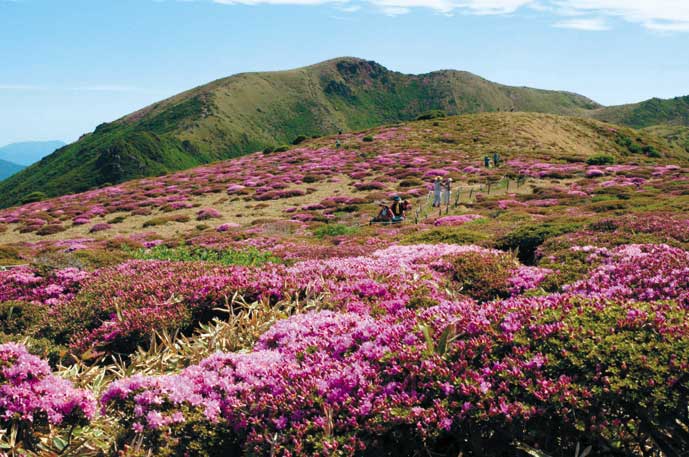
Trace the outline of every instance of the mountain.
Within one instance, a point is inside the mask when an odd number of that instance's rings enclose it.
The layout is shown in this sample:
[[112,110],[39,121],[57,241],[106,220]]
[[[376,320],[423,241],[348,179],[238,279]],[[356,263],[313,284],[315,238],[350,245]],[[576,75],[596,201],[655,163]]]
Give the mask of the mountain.
[[1,181],[17,173],[25,168],[24,166],[0,159],[0,181]]
[[354,58],[339,58],[299,69],[275,72],[239,74],[204,85],[154,104],[111,123],[102,124],[73,144],[64,147],[0,185],[0,206],[5,207],[17,203],[30,193],[38,191],[50,196],[82,191],[109,183],[114,184],[134,178],[161,174],[236,156],[293,141],[298,136],[313,136],[367,128],[377,125],[413,119],[431,110],[442,110],[450,114],[502,111],[526,111],[573,115],[583,115],[602,106],[585,97],[571,93],[500,85],[466,72],[446,70],[420,75],[409,75],[391,71],[377,63]]
[[661,99],[655,98],[635,104],[631,104],[601,108],[592,112],[592,117],[597,119],[616,124],[620,124],[630,126],[636,128],[643,128],[663,124],[685,126],[689,126],[689,96],[684,96],[671,99]]
[[21,165],[28,166],[40,160],[66,144],[61,141],[33,141],[31,142],[22,142],[9,144],[0,148],[0,159]]

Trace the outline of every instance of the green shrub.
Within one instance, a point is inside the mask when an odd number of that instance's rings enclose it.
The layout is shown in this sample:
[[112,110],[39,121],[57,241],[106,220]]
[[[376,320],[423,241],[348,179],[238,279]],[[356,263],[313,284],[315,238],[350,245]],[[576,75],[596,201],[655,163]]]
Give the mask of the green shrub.
[[119,216],[117,216],[109,220],[108,221],[109,224],[118,224],[124,222],[126,219],[126,217],[121,215]]
[[252,247],[247,248],[243,250],[235,250],[231,249],[223,250],[215,250],[202,247],[198,247],[182,245],[175,247],[168,247],[164,245],[160,245],[149,249],[139,249],[128,253],[136,259],[147,260],[186,261],[201,261],[221,264],[226,265],[259,266],[269,262],[274,263],[280,263],[281,259],[266,251],[262,251]]
[[327,236],[341,236],[354,234],[360,231],[358,227],[343,225],[345,224],[328,224],[317,227],[313,232],[315,236],[319,238],[323,238]]
[[483,231],[475,231],[467,227],[440,227],[425,231],[413,233],[404,239],[405,243],[415,244],[420,243],[429,243],[436,244],[440,243],[457,244],[475,244],[484,246],[489,244],[490,237]]
[[0,302],[0,332],[8,334],[15,334],[19,335],[25,333],[30,329],[38,325],[45,310],[42,306],[24,302]]
[[36,234],[40,236],[46,236],[62,232],[66,230],[66,228],[59,224],[48,224],[50,225],[45,225],[36,231]]
[[275,150],[275,148],[271,147],[267,147],[263,149],[263,154],[267,154],[266,155],[274,152]]
[[18,249],[11,246],[5,245],[0,245],[0,265],[15,265],[22,262],[22,257],[21,257]]
[[604,154],[598,154],[600,155],[595,155],[588,158],[586,162],[589,165],[607,165],[614,164],[616,160],[612,156]]
[[274,152],[284,152],[289,150],[291,148],[287,145],[283,145],[275,148]]
[[298,145],[302,143],[307,140],[307,137],[304,135],[299,135],[292,141],[292,145]]
[[653,158],[660,158],[661,156],[660,152],[655,149],[656,148],[650,145],[647,145],[642,148],[643,153],[647,155],[648,157]]
[[363,137],[362,141],[367,142],[373,142],[374,140],[375,139],[371,136],[367,136]]
[[444,111],[440,110],[433,110],[423,113],[416,118],[417,121],[424,120],[428,120],[447,117],[447,115]]
[[497,248],[505,250],[516,250],[519,259],[526,264],[533,264],[535,261],[537,248],[547,239],[566,233],[577,231],[583,225],[578,223],[569,223],[547,222],[542,224],[528,225],[520,227],[499,239],[496,244]]
[[476,253],[470,252],[451,257],[450,262],[452,266],[453,281],[461,293],[480,301],[486,301],[509,296],[510,285],[508,280],[518,263],[512,255],[505,253],[494,255],[487,255],[483,253]]
[[22,198],[20,201],[23,204],[31,203],[41,201],[47,198],[46,194],[42,192],[37,191],[29,194]]

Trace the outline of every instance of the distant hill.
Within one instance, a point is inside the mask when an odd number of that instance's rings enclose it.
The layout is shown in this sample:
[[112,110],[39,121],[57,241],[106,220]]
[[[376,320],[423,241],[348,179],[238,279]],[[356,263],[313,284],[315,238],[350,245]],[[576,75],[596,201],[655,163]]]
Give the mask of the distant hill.
[[506,111],[524,111],[582,116],[602,106],[587,98],[573,93],[500,85],[466,72],[445,70],[419,75],[407,75],[389,70],[377,63],[354,58],[339,58],[311,66],[288,71],[238,74],[191,90],[152,105],[113,122],[102,125],[73,144],[64,147],[0,185],[0,207],[15,204],[31,192],[39,191],[51,196],[82,191],[109,183],[113,184],[139,177],[157,175],[288,143],[302,135],[306,137],[367,128],[393,122],[411,120],[431,110],[442,110],[449,114]]
[[0,181],[1,181],[17,173],[25,168],[24,166],[0,159]]
[[0,148],[0,159],[21,165],[28,166],[40,160],[66,144],[61,141],[33,141],[31,142],[22,142],[9,144]]
[[635,104],[631,104],[602,108],[593,112],[591,116],[597,119],[616,124],[626,125],[636,128],[642,128],[662,124],[682,126],[689,126],[689,96],[684,96],[671,99],[661,99],[655,98]]

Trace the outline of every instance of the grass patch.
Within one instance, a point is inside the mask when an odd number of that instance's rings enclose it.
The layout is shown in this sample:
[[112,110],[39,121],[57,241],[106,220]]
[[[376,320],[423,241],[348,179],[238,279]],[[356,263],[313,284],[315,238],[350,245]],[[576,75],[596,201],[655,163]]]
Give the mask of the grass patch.
[[129,252],[134,259],[147,260],[184,261],[200,261],[220,264],[225,265],[258,266],[268,263],[280,263],[281,259],[269,252],[259,250],[253,247],[242,250],[214,250],[201,247],[184,246],[170,247],[164,245],[160,245],[150,249],[140,249]]

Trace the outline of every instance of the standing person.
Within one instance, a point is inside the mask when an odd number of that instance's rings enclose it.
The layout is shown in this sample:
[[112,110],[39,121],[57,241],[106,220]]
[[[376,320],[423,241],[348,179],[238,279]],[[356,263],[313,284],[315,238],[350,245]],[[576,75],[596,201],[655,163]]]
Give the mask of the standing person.
[[443,196],[442,200],[443,205],[448,206],[449,206],[451,195],[452,182],[453,182],[452,178],[447,178],[443,186]]
[[490,160],[489,156],[484,156],[484,162],[485,168],[490,168]]
[[498,167],[500,163],[500,156],[498,152],[494,152],[493,157],[493,162],[495,167]]
[[433,189],[434,195],[433,207],[440,207],[441,203],[441,194],[442,184],[440,176],[436,176]]

